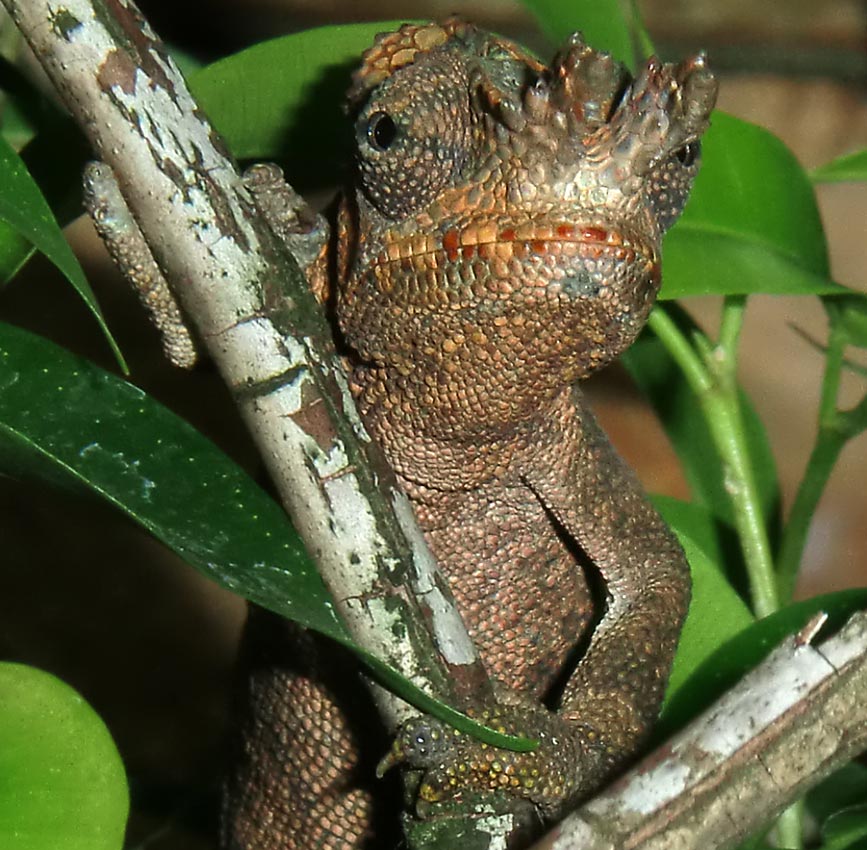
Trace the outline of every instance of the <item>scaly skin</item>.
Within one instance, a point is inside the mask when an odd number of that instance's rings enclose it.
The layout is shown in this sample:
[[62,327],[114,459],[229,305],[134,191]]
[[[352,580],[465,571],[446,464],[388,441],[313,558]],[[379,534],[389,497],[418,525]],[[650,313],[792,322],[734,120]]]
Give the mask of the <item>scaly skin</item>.
[[[522,755],[493,750],[422,717],[399,734],[385,765],[403,761],[424,770],[418,810],[487,789],[527,797],[544,816],[555,817],[634,755],[658,712],[689,598],[688,568],[680,548],[596,423],[575,383],[619,355],[641,331],[660,285],[660,239],[679,214],[697,169],[697,141],[706,128],[717,88],[701,57],[671,67],[651,58],[635,82],[620,65],[574,37],[547,69],[514,45],[456,20],[439,25],[411,26],[381,37],[367,54],[349,95],[357,132],[357,187],[342,203],[331,258],[311,264],[311,284],[334,312],[353,366],[353,386],[362,415],[396,471],[453,591],[486,666],[504,690],[498,704],[477,709],[490,722],[543,740],[537,752]],[[373,799],[358,778],[358,747],[326,672],[297,663],[263,669],[254,677],[244,762],[228,798],[226,847],[259,849],[362,846]],[[322,747],[298,757],[278,743],[301,739],[324,715],[329,733]],[[572,656],[594,617],[599,621],[577,666]],[[539,706],[560,686],[556,713]],[[603,587],[602,610],[594,610],[592,586]]]

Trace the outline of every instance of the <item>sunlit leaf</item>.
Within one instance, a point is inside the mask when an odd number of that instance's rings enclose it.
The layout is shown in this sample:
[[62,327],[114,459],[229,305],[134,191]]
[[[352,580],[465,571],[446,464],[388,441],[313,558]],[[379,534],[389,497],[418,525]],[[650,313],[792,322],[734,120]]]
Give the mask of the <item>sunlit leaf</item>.
[[712,519],[702,508],[672,499],[656,498],[656,503],[665,519],[677,533],[690,564],[693,584],[692,600],[688,617],[681,636],[668,690],[668,700],[673,699],[694,673],[721,645],[741,632],[755,620],[747,606],[728,581],[721,562],[712,558],[695,540],[704,539],[708,546],[714,546],[714,539],[711,533]]
[[121,850],[129,804],[124,768],[113,741],[102,720],[75,690],[47,673],[20,664],[0,663],[0,846],[9,850]]
[[0,257],[6,261],[0,268],[0,282],[5,282],[18,270],[29,254],[31,245],[50,259],[72,284],[99,323],[120,365],[125,368],[122,356],[108,329],[90,286],[40,190],[29,174],[20,157],[11,148],[5,140],[0,137],[0,240]]
[[845,155],[813,170],[810,174],[811,179],[816,183],[829,182],[860,181],[867,180],[867,148]]
[[663,250],[663,298],[678,298],[690,295],[770,293],[779,294],[822,294],[848,291],[830,280],[826,243],[811,183],[793,155],[778,138],[762,128],[715,110],[711,126],[702,143],[702,166],[683,217],[666,237]]

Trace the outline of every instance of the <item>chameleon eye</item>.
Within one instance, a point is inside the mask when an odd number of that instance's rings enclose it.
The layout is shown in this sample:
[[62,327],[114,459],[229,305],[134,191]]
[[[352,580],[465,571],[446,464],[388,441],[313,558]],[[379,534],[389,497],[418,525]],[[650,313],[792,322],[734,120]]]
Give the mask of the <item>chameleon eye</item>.
[[675,151],[675,156],[680,163],[685,167],[691,167],[697,160],[699,152],[699,145],[696,143],[689,143]]
[[398,134],[397,126],[392,118],[385,112],[380,111],[375,113],[369,118],[367,126],[367,139],[372,148],[380,152],[384,152],[392,145]]

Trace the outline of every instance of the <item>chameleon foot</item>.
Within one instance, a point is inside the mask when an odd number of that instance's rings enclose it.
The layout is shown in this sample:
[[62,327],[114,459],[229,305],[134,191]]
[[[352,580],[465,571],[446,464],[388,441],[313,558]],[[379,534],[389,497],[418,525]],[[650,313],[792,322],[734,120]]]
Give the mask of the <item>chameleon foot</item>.
[[379,776],[400,763],[423,772],[417,799],[418,815],[425,816],[434,804],[459,801],[480,794],[502,794],[529,800],[545,818],[556,818],[589,788],[595,787],[612,765],[607,749],[590,728],[569,727],[561,718],[530,701],[517,705],[501,705],[467,713],[499,732],[520,735],[540,742],[532,752],[519,752],[498,748],[480,741],[430,717],[418,718],[405,724],[399,732],[391,749],[381,761],[377,771]]

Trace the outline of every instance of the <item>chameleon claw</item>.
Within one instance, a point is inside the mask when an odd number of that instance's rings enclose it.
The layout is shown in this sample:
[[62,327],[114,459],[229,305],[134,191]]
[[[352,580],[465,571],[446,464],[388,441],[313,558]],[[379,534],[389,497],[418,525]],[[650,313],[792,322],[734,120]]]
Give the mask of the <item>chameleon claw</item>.
[[391,749],[380,761],[377,767],[377,777],[381,778],[388,770],[400,764],[405,764],[414,768],[430,768],[447,759],[454,748],[454,740],[462,736],[460,732],[445,726],[430,717],[406,723],[397,735]]

